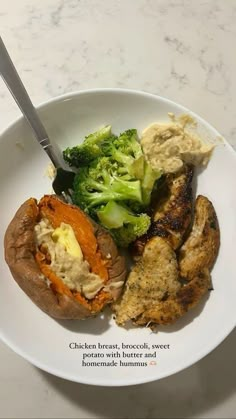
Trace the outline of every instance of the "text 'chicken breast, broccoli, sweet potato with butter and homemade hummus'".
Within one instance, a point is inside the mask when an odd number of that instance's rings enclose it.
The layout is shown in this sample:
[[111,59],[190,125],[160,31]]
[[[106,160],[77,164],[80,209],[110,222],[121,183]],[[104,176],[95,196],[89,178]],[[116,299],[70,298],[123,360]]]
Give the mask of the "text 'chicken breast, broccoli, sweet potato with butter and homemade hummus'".
[[[199,195],[194,203],[192,188],[194,167],[207,165],[213,151],[213,145],[205,142],[188,127],[194,121],[188,116],[184,115],[178,118],[171,115],[171,123],[154,123],[144,130],[140,142],[136,129],[129,129],[118,135],[113,134],[109,125],[87,136],[81,144],[63,150],[64,161],[76,172],[72,187],[73,204],[64,202],[59,197],[46,195],[38,203],[32,197],[22,205],[11,222],[5,235],[5,256],[13,277],[30,298],[43,310],[53,317],[64,319],[81,319],[99,314],[108,304],[115,314],[117,325],[125,325],[129,320],[139,326],[154,326],[160,324],[171,324],[196,305],[211,288],[210,272],[216,259],[220,242],[219,224],[213,204],[206,197]],[[120,255],[123,247],[134,259],[128,275],[125,264],[125,257]]]

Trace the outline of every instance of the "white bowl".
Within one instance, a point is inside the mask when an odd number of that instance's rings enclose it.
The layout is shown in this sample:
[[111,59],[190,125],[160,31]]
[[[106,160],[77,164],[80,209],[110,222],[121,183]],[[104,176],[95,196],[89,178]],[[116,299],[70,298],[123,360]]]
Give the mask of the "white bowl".
[[[110,317],[108,311],[99,317],[83,321],[57,321],[49,317],[34,305],[13,280],[4,259],[3,250],[3,237],[7,226],[19,205],[30,196],[40,198],[43,194],[51,192],[51,182],[44,174],[49,161],[46,155],[34,139],[25,119],[20,118],[3,133],[0,138],[1,223],[0,228],[1,255],[0,270],[1,274],[0,289],[0,338],[15,351],[37,367],[58,376],[81,383],[109,386],[122,386],[147,382],[169,376],[195,363],[214,349],[231,332],[235,325],[236,313],[235,305],[236,285],[235,277],[236,203],[235,183],[236,175],[236,155],[230,145],[223,140],[219,143],[207,168],[199,174],[197,181],[197,192],[207,196],[214,204],[219,220],[221,232],[221,244],[219,256],[212,272],[212,279],[214,288],[209,297],[172,326],[160,328],[156,335],[147,328],[132,328],[128,330],[117,326]],[[117,133],[128,128],[137,128],[140,133],[151,122],[168,120],[167,112],[172,112],[177,115],[188,112],[198,121],[198,131],[204,136],[214,140],[221,135],[216,130],[201,118],[180,105],[160,97],[137,91],[118,89],[97,89],[62,96],[49,101],[39,107],[39,112],[51,137],[61,148],[77,144],[85,135],[94,131],[103,124],[111,124],[114,132]],[[70,343],[93,345],[109,345],[116,344],[121,348],[113,359],[117,366],[88,366],[90,362],[108,362],[107,353],[118,351],[105,349],[70,349]],[[123,358],[122,343],[126,345],[141,345],[145,343],[151,349],[126,349],[125,354],[142,354],[142,358]],[[120,366],[120,362],[131,362],[132,366]],[[153,350],[151,345],[166,345],[166,349],[155,346]],[[141,366],[140,363],[146,362],[148,366]],[[82,366],[82,357],[87,366]],[[103,357],[95,358],[96,353]],[[153,356],[145,358],[146,353]]]

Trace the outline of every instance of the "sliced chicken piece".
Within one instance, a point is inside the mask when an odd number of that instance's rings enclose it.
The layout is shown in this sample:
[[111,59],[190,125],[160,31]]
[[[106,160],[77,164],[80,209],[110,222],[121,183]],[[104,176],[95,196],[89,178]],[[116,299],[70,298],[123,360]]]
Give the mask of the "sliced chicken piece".
[[174,250],[178,249],[182,243],[191,223],[192,213],[192,190],[193,166],[185,166],[182,171],[176,174],[167,175],[165,185],[159,196],[158,194],[158,204],[154,207],[151,225],[147,233],[136,240],[133,246],[133,254],[135,259],[141,256],[145,245],[152,237],[159,236],[165,238],[170,244]]
[[194,308],[198,304],[201,299],[208,291],[211,283],[209,271],[207,269],[203,269],[203,271],[198,273],[198,275],[186,285],[182,287],[175,295],[170,297],[166,300],[153,305],[148,309],[142,313],[142,315],[134,321],[138,325],[148,325],[160,324],[165,325],[174,323],[177,319],[183,316],[189,309]]
[[181,286],[178,280],[179,274],[177,262],[175,253],[167,241],[159,237],[154,237],[146,244],[143,255],[133,268],[127,279],[121,300],[114,304],[113,307],[116,314],[116,320],[117,324],[122,325],[131,320],[135,321],[135,319],[144,313],[149,307],[166,298],[166,295],[175,295]]
[[192,279],[204,268],[211,270],[215,261],[219,249],[220,241],[220,234],[218,222],[215,210],[211,202],[206,197],[199,195],[196,200],[195,205],[195,211],[193,227],[189,236],[180,249],[178,258],[181,276],[188,279]]

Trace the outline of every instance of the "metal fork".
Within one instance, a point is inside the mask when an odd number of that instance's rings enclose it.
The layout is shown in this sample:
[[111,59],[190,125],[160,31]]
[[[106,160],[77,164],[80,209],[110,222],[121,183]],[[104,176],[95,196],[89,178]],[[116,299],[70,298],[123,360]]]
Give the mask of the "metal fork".
[[1,37],[0,38],[0,75],[4,81],[31,128],[36,139],[50,158],[56,170],[56,174],[52,184],[54,190],[56,194],[63,197],[66,201],[71,202],[71,190],[73,183],[75,172],[64,170],[61,166],[60,160],[51,143],[48,135],[43,124],[42,123],[35,108],[32,103],[30,98],[22,82],[10,57]]

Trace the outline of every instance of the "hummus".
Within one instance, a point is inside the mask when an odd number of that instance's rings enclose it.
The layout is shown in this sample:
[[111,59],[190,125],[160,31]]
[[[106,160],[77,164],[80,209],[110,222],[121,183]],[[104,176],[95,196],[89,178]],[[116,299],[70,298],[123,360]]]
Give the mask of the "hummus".
[[187,115],[183,115],[177,119],[173,114],[169,114],[173,122],[167,123],[153,123],[144,130],[142,134],[141,142],[145,156],[153,168],[156,169],[162,170],[163,173],[172,173],[176,172],[186,163],[192,164],[196,166],[207,165],[215,145],[205,143],[196,133],[186,129],[186,125],[196,125],[191,117]]

